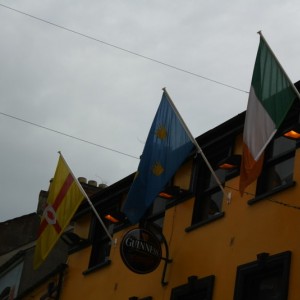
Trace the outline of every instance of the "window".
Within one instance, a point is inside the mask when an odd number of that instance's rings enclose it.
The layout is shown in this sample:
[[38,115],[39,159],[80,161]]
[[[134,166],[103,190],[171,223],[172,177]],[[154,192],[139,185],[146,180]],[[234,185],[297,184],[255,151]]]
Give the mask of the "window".
[[[198,183],[199,185],[196,192],[196,200],[194,208],[192,223],[193,224],[208,220],[217,216],[222,212],[222,204],[223,194],[215,179],[208,168],[206,166],[202,166],[202,174],[198,178]],[[220,170],[215,170],[215,172],[221,182],[224,182],[226,170],[222,170],[218,169]]]
[[155,233],[159,234],[156,236],[161,240],[160,236],[162,232],[165,214],[166,209],[176,205],[180,202],[185,200],[187,198],[192,196],[191,191],[183,189],[178,186],[172,184],[172,179],[165,188],[161,191],[147,211],[144,218],[141,222],[146,228],[150,223],[153,225],[149,225],[153,228],[154,225],[155,229]]
[[[90,258],[89,263],[88,269],[82,273],[85,275],[97,269],[110,263],[109,257],[111,245],[110,239],[102,226],[102,225],[96,216],[93,216],[92,219],[90,233],[90,238],[92,245]],[[114,225],[108,221],[104,219],[102,219],[108,230],[112,235]]]
[[153,203],[152,208],[152,212],[151,214],[154,218],[153,223],[154,223],[162,229],[164,220],[164,215],[167,203],[168,200],[161,197],[157,197]]
[[12,291],[11,287],[8,287],[4,288],[2,292],[0,294],[0,300],[7,300],[12,299],[11,291]]
[[[202,225],[217,219],[224,215],[222,208],[224,195],[214,176],[200,154],[194,160],[191,189],[195,196],[195,200],[191,225],[186,231],[189,231]],[[238,169],[234,169],[228,170],[219,168],[219,164],[233,155],[235,139],[237,132],[230,131],[231,126],[228,125],[228,130],[224,135],[224,132],[216,134],[216,142],[209,142],[206,147],[202,149],[209,163],[215,174],[221,183],[222,185],[227,180],[238,175],[239,171]]]
[[211,300],[212,298],[214,282],[215,277],[212,275],[207,277],[199,279],[195,276],[190,276],[188,279],[188,283],[177,287],[173,288],[171,294],[171,300]]
[[291,257],[291,252],[287,251],[276,255],[270,256],[266,253],[264,253],[257,255],[257,261],[242,265],[237,268],[237,272],[235,289],[234,300],[288,300],[288,293],[289,273]]
[[257,187],[256,196],[262,195],[268,193],[276,192],[282,188],[288,186],[293,183],[294,158],[295,154],[296,146],[296,141],[280,136],[273,140],[267,148],[265,152],[264,166],[261,175],[258,180]]
[[165,214],[165,210],[167,205],[168,199],[158,196],[154,201],[150,208],[147,211],[146,216],[145,214],[145,219],[141,220],[141,225],[154,233],[158,239],[159,240],[161,241],[162,237],[161,236],[162,233]]
[[[194,172],[192,182],[192,188],[194,192],[195,196],[195,201],[192,219],[192,226],[196,224],[201,224],[209,222],[223,216],[222,208],[223,200],[223,193],[218,184],[214,176],[203,159],[203,158],[199,156],[195,159],[194,168]],[[220,151],[215,151],[213,156],[207,158],[220,182],[224,183],[228,175],[234,171],[230,171],[218,168],[218,162],[225,158],[229,156],[231,152],[231,145],[233,144],[228,144],[228,147],[222,147]]]
[[[93,225],[92,236],[92,247],[90,260],[89,264],[89,268],[107,261],[109,257],[110,249],[110,240],[100,222],[97,218],[93,218],[94,226]],[[107,230],[111,233],[113,225],[112,223]],[[104,221],[104,223],[108,223],[106,222]]]
[[24,263],[23,258],[24,260],[23,255],[13,263],[7,268],[4,269],[0,274],[0,298],[1,300],[8,299],[14,299],[18,295],[21,278],[21,277],[23,270]]

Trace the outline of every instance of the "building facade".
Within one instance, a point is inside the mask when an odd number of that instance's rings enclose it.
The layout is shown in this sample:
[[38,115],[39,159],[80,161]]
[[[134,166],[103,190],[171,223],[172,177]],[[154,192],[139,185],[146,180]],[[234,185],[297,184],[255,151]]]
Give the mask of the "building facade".
[[[67,236],[72,228],[71,224],[62,238],[57,243],[41,267],[37,270],[33,270],[33,259],[37,234],[40,226],[40,218],[46,203],[48,195],[48,191],[40,191],[37,212],[21,216],[17,218],[0,223],[0,299],[22,299],[33,291],[40,291],[41,298],[47,299],[48,295],[58,297],[61,286],[64,273],[67,266],[66,264],[70,242]],[[96,181],[91,181],[87,182],[85,178],[80,178],[81,183],[86,192],[91,195],[103,188],[98,187]]]
[[[99,192],[90,198],[112,237],[111,241],[87,204],[84,202],[74,217],[74,231],[69,234],[69,254],[57,299],[73,299],[136,300],[140,299],[175,300],[233,300],[298,300],[300,296],[300,245],[298,239],[300,235],[299,217],[300,213],[300,148],[300,142],[286,135],[299,123],[300,104],[297,100],[265,152],[264,166],[260,177],[248,187],[242,197],[239,191],[239,166],[242,152],[243,130],[245,113],[240,114],[198,137],[197,141],[221,182],[225,192],[223,193],[201,155],[193,153],[178,170],[166,188],[159,195],[140,223],[134,226],[129,224],[122,212],[122,206],[134,177],[134,173]],[[46,293],[46,285],[30,292],[24,299],[40,299]]]

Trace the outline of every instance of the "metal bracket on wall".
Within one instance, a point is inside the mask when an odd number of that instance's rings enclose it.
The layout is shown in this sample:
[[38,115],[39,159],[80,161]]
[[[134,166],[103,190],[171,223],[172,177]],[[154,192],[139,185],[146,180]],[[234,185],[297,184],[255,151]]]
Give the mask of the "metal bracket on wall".
[[165,280],[167,268],[168,264],[172,262],[173,261],[169,256],[169,248],[166,240],[164,236],[161,231],[161,228],[157,225],[154,223],[147,221],[146,223],[145,221],[144,227],[145,227],[151,231],[151,230],[155,232],[152,232],[160,236],[163,243],[165,247],[166,257],[161,257],[162,260],[164,260],[164,265],[163,272],[162,276],[161,283],[162,286],[166,286],[168,283],[169,282]]

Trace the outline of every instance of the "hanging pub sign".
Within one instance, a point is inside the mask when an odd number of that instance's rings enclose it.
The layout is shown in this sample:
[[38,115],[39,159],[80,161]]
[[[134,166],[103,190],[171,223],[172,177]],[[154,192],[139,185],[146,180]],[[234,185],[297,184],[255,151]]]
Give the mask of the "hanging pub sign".
[[158,266],[161,260],[162,253],[160,241],[158,239],[153,233],[145,229],[139,228],[128,231],[123,238],[120,245],[120,250],[122,259],[126,266],[132,271],[139,274],[144,274],[149,273],[155,270]]

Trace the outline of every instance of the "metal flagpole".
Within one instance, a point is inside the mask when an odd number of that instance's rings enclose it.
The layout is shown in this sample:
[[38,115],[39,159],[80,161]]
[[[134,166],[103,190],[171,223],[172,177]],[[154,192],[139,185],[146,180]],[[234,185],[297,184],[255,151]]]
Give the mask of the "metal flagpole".
[[274,53],[266,40],[263,35],[261,31],[256,32],[258,33],[266,45],[273,56],[277,63],[288,80],[296,94],[300,101],[300,94],[293,83],[292,82],[287,74],[279,61]]
[[107,235],[113,244],[115,243],[112,237],[108,231],[104,223],[98,213],[88,196],[82,186],[79,182],[77,178],[76,178],[68,165],[61,152],[59,150],[58,152],[59,154],[63,160],[69,170],[70,173],[74,179],[80,190],[88,202],[91,207],[97,218],[101,224]]
[[185,130],[187,134],[197,149],[197,152],[200,153],[207,166],[211,172],[215,179],[218,185],[225,196],[227,197],[229,203],[231,199],[231,193],[226,193],[220,181],[210,164],[206,157],[201,148],[191,133],[181,116],[174,104],[167,91],[166,92],[166,88],[162,88],[165,93],[168,99],[171,106],[176,114],[178,118]]

